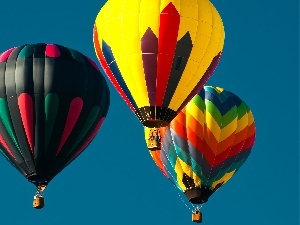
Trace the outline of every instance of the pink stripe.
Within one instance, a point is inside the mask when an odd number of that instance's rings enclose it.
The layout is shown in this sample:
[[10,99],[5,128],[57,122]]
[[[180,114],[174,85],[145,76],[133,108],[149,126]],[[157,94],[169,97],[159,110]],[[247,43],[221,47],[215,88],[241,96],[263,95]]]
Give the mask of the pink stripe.
[[45,55],[49,57],[55,58],[60,56],[60,52],[57,46],[53,44],[47,44],[46,47],[45,51]]
[[15,156],[13,155],[9,148],[2,135],[0,133],[0,142],[5,149],[7,153],[9,153],[11,157],[15,159],[16,160]]
[[20,112],[23,125],[30,148],[30,149],[33,154],[33,103],[32,99],[30,95],[26,93],[22,93],[18,98],[18,104]]
[[70,106],[66,122],[62,137],[56,155],[58,155],[66,141],[75,125],[81,112],[83,105],[83,100],[79,97],[77,97],[73,99],[70,105]]
[[7,50],[1,54],[0,55],[0,62],[5,62],[8,58],[11,53],[16,47],[14,47],[12,48],[8,50]]
[[81,153],[83,152],[83,151],[87,146],[93,139],[96,135],[103,123],[105,119],[105,117],[102,117],[91,134],[86,140],[80,148],[69,161],[67,164],[68,164],[73,160]]

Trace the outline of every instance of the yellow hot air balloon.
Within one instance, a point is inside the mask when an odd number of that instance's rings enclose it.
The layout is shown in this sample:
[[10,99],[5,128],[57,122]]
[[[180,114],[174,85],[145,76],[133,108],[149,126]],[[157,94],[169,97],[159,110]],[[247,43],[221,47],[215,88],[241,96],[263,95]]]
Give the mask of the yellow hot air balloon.
[[215,69],[221,57],[224,41],[224,27],[220,16],[213,4],[208,0],[108,0],[97,15],[94,27],[93,38],[96,54],[106,74],[119,93],[144,126],[151,127],[166,126],[188,102],[204,85]]

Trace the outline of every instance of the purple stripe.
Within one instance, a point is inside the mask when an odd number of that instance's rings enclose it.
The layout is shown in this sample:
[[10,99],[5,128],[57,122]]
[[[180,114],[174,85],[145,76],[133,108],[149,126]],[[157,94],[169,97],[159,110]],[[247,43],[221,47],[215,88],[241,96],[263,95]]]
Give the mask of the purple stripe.
[[143,65],[145,76],[146,83],[150,105],[150,106],[154,106],[155,105],[156,93],[156,88],[157,68],[158,46],[158,39],[150,28],[148,28],[141,40],[141,45],[142,55]]
[[177,112],[181,111],[192,98],[201,90],[215,70],[220,60],[222,53],[221,51],[217,56],[214,57],[211,63],[206,71],[203,76],[195,87],[182,104],[177,111]]

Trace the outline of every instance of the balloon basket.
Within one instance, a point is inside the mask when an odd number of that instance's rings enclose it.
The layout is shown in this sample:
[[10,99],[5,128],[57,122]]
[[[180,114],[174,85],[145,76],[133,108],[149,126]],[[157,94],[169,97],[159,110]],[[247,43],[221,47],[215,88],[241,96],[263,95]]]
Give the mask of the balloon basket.
[[44,198],[42,197],[35,197],[33,201],[33,207],[36,209],[42,209],[44,206]]
[[202,213],[199,211],[195,211],[197,212],[193,212],[192,215],[192,221],[197,223],[201,223],[202,221]]

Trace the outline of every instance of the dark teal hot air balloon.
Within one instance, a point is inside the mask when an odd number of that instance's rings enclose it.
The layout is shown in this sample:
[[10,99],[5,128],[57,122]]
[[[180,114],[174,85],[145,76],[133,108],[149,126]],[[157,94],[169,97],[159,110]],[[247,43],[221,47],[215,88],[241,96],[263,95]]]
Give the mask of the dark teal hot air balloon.
[[34,208],[43,208],[43,199],[41,193],[49,182],[84,150],[96,135],[108,112],[110,100],[110,93],[106,81],[92,60],[77,51],[60,45],[39,43],[40,44],[29,44],[9,49],[0,55],[0,150],[13,166],[38,188],[34,202]]

